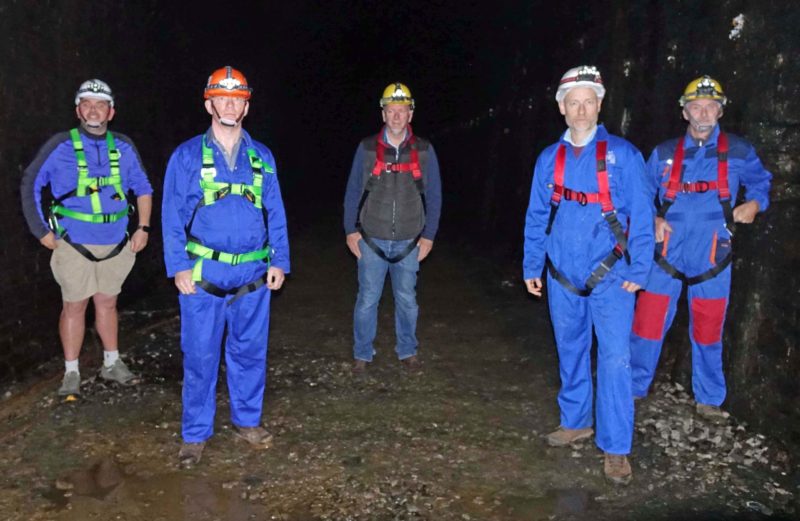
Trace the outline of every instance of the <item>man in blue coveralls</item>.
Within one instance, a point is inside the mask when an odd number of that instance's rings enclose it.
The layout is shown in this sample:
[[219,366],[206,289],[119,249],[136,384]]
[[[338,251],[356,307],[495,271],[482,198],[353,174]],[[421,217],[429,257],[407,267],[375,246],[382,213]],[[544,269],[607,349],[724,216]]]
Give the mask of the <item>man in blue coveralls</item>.
[[629,341],[636,292],[647,280],[653,246],[652,207],[643,183],[644,161],[638,150],[626,140],[610,134],[597,121],[605,91],[601,76],[594,66],[581,66],[569,70],[562,77],[555,97],[568,128],[558,142],[542,151],[536,162],[525,226],[523,274],[528,291],[538,297],[542,295],[542,272],[547,266],[548,300],[558,353],[562,385],[558,398],[561,414],[560,428],[546,437],[550,446],[565,446],[593,435],[591,350],[593,326],[598,343],[597,368],[596,445],[605,452],[604,473],[614,483],[627,484],[633,476],[628,458],[633,436],[633,409]]
[[252,139],[242,127],[242,119],[248,114],[251,92],[243,73],[228,66],[212,72],[205,89],[205,107],[211,118],[211,127],[208,131],[181,144],[174,152],[167,167],[162,211],[165,258],[168,276],[175,278],[181,310],[181,340],[184,364],[182,432],[183,442],[179,455],[180,466],[187,468],[199,463],[206,441],[212,436],[215,411],[215,393],[223,333],[227,327],[225,354],[232,423],[236,434],[255,448],[268,448],[272,437],[261,424],[262,405],[265,387],[270,298],[271,291],[280,289],[289,270],[289,249],[286,220],[272,153],[265,145]]
[[431,252],[438,227],[441,205],[441,182],[437,157],[429,141],[414,134],[411,127],[415,104],[408,86],[394,82],[386,87],[380,100],[384,126],[378,134],[364,139],[357,148],[347,185],[344,203],[344,225],[347,246],[358,260],[358,277],[359,287],[354,314],[354,374],[363,373],[375,354],[373,343],[377,332],[377,311],[387,273],[390,275],[395,306],[396,353],[404,367],[413,372],[420,370],[416,329],[419,309],[416,298],[416,281],[420,263]]
[[[632,337],[633,394],[637,397],[646,396],[657,366],[664,338],[672,323],[683,284],[687,284],[690,319],[689,331],[692,348],[692,381],[697,413],[716,422],[727,415],[719,407],[727,396],[722,364],[722,333],[730,293],[733,223],[751,223],[758,212],[768,209],[771,175],[763,166],[752,146],[742,138],[722,131],[718,124],[728,100],[719,82],[708,76],[702,76],[689,83],[679,101],[684,119],[689,122],[685,136],[667,141],[656,147],[647,163],[646,178],[653,193],[657,192],[660,207],[655,220],[655,262],[648,282],[637,301]],[[745,201],[734,208],[740,184],[746,188]]]

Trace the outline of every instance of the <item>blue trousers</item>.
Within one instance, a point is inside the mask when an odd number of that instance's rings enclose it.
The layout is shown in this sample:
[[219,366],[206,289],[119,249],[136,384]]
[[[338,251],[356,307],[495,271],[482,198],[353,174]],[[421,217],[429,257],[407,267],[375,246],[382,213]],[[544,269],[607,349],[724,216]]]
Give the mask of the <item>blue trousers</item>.
[[[390,275],[395,307],[396,353],[400,360],[416,355],[418,343],[416,335],[416,329],[419,310],[416,299],[416,286],[417,274],[419,267],[417,247],[402,260],[396,263],[390,263],[381,258],[363,240],[359,242],[361,257],[358,261],[358,277],[359,287],[354,314],[354,359],[371,362],[375,353],[374,345],[377,329],[378,306],[382,295],[387,272]],[[396,241],[373,239],[376,244],[390,257],[404,250],[412,240]]]
[[[725,270],[712,279],[687,287],[690,317],[689,332],[692,349],[692,385],[695,398],[698,403],[717,406],[722,404],[726,396],[726,388],[722,360],[722,334],[729,297],[732,267],[728,266]],[[631,347],[633,378],[633,392],[635,396],[646,396],[655,374],[665,335],[671,326],[676,313],[677,304],[682,288],[682,281],[673,278],[657,266],[653,266],[645,291],[641,292],[637,301],[635,318],[631,338]]]
[[602,451],[613,454],[629,454],[632,445],[634,408],[631,387],[630,346],[629,340],[634,308],[635,295],[621,288],[622,281],[616,280],[602,285],[587,297],[581,297],[569,292],[548,274],[548,294],[550,311],[559,358],[559,367],[562,386],[558,395],[562,427],[569,429],[589,428],[593,423],[593,390],[591,352],[593,327],[598,343],[597,364],[596,443]]
[[227,334],[225,344],[225,361],[232,423],[240,427],[254,427],[260,425],[266,378],[270,298],[270,292],[265,286],[238,299],[231,305],[227,305],[228,300],[211,295],[198,287],[196,295],[179,295],[181,314],[181,343],[184,360],[182,435],[185,442],[194,443],[204,441],[212,436],[216,404],[216,388],[223,335],[227,325]]

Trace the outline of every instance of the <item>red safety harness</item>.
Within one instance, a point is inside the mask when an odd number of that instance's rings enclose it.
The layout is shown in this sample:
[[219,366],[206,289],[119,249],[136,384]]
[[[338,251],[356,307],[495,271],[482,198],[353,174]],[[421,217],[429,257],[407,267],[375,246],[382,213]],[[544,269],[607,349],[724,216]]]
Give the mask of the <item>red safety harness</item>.
[[421,233],[404,248],[405,249],[390,258],[366,233],[360,221],[361,212],[369,194],[379,180],[382,174],[391,172],[400,173],[406,172],[410,173],[420,196],[424,214],[426,210],[425,190],[418,149],[416,145],[416,136],[412,135],[406,144],[410,149],[410,162],[404,163],[392,163],[385,160],[386,147],[378,137],[376,148],[376,160],[370,176],[366,184],[358,206],[355,226],[365,242],[376,254],[389,263],[397,263],[406,257],[415,249],[420,238]]
[[[710,190],[717,190],[722,208],[726,227],[731,237],[733,236],[733,219],[731,199],[728,177],[728,163],[727,158],[729,149],[727,136],[724,132],[720,131],[717,142],[717,181],[699,181],[691,183],[686,183],[682,181],[684,170],[684,138],[679,139],[673,157],[673,161],[669,180],[664,184],[666,191],[657,214],[658,217],[665,218],[667,212],[675,201],[679,193],[704,193]],[[661,268],[674,278],[693,285],[713,278],[723,271],[732,261],[732,251],[723,259],[708,270],[696,276],[688,277],[668,262],[662,253],[662,249],[657,246],[655,252],[654,259]]]
[[564,186],[564,177],[566,158],[566,147],[563,143],[557,148],[554,175],[554,188],[550,201],[551,209],[548,223],[545,234],[549,235],[557,212],[562,200],[574,201],[583,206],[587,204],[599,204],[601,208],[601,213],[611,229],[617,242],[610,253],[602,260],[600,264],[591,274],[585,283],[585,289],[579,289],[560,273],[548,257],[546,262],[550,275],[571,292],[579,296],[589,296],[592,291],[611,270],[616,262],[624,257],[627,263],[631,264],[627,248],[627,238],[622,226],[617,217],[617,213],[611,198],[606,161],[607,149],[607,141],[596,141],[596,156],[598,193],[588,193],[573,190]]

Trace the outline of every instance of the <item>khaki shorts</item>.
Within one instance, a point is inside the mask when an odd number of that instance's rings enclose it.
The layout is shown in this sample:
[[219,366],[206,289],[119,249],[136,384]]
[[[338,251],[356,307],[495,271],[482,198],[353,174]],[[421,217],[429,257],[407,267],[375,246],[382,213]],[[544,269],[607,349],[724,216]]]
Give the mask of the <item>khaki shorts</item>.
[[[67,302],[74,302],[84,300],[99,292],[108,295],[116,295],[120,293],[122,285],[135,263],[136,255],[130,248],[130,243],[126,244],[120,253],[110,259],[98,262],[94,262],[87,259],[74,248],[63,240],[57,240],[57,247],[52,254],[50,264],[55,280],[61,286],[63,300]],[[107,255],[117,245],[91,245],[82,245],[98,258]]]

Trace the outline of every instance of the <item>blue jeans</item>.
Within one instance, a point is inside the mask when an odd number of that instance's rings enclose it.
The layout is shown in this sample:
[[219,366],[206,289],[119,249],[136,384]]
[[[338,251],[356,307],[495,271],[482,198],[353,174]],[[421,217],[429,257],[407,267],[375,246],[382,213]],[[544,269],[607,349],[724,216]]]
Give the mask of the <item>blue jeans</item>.
[[[354,359],[371,362],[375,353],[373,342],[376,336],[378,308],[388,270],[395,302],[396,352],[400,360],[416,355],[417,349],[416,327],[418,315],[418,306],[416,300],[416,281],[419,268],[418,247],[399,262],[392,264],[381,258],[362,239],[359,243],[361,257],[358,261],[358,273],[359,289],[354,314]],[[389,258],[402,251],[412,240],[396,241],[372,239]]]

